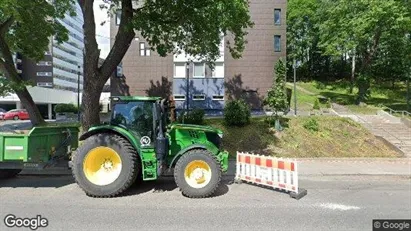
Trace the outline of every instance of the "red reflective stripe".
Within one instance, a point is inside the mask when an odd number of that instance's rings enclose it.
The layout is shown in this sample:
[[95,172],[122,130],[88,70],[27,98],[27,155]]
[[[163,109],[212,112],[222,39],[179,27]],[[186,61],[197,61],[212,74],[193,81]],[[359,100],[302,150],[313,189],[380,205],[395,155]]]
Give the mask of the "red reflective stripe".
[[252,179],[248,176],[244,177],[248,180]]
[[286,188],[285,184],[279,184],[278,183],[279,187]]
[[255,181],[259,183],[261,183],[261,179],[256,178]]
[[271,181],[267,181],[267,184],[272,185],[273,185],[273,182]]
[[278,168],[280,169],[284,169],[284,162],[283,161],[279,161],[278,164]]
[[246,156],[245,159],[245,163],[250,164],[250,156]]
[[271,159],[267,159],[266,163],[266,167],[270,167],[269,168],[273,166],[272,164],[272,160]]
[[295,190],[295,186],[292,186],[292,190]]
[[261,165],[261,158],[259,157],[257,157],[255,161],[255,164],[259,166]]
[[294,162],[291,162],[291,171],[295,171]]

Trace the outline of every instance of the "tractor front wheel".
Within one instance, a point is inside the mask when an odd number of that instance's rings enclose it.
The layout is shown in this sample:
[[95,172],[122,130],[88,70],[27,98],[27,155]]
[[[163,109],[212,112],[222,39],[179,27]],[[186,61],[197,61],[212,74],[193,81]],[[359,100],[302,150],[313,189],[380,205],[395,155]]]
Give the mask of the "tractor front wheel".
[[206,150],[198,149],[194,149],[196,150],[191,150],[184,154],[178,161],[175,167],[174,171],[174,175],[175,181],[177,185],[185,196],[192,198],[202,198],[210,196],[217,190],[221,181],[222,172],[221,171],[221,167],[218,161],[214,155]]
[[0,179],[5,179],[14,177],[19,174],[22,170],[23,169],[4,169],[0,170]]
[[97,197],[113,197],[122,193],[132,185],[136,179],[138,172],[141,168],[139,159],[137,152],[127,140],[117,135],[103,133],[92,136],[85,140],[81,147],[74,154],[72,160],[72,173],[77,183],[88,196]]

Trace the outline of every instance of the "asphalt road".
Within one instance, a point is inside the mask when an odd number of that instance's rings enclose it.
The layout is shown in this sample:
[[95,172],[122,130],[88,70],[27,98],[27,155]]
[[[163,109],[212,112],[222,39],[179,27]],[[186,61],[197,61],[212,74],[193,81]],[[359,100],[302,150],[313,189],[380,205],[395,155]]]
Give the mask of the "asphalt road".
[[[20,176],[15,180],[0,181],[0,230],[13,230],[5,227],[4,219],[7,214],[13,214],[18,217],[34,217],[38,215],[48,219],[49,226],[37,230],[205,230],[345,230],[372,230],[372,219],[381,218],[411,218],[411,183],[409,177],[391,176],[313,176],[300,178],[300,186],[308,190],[308,195],[298,201],[290,198],[288,194],[246,184],[230,184],[227,178],[215,197],[204,199],[190,199],[182,196],[171,179],[164,179],[154,183],[149,183],[131,188],[128,194],[120,198],[103,199],[89,198],[82,192],[69,176],[55,177]],[[30,230],[25,228],[17,230]]]

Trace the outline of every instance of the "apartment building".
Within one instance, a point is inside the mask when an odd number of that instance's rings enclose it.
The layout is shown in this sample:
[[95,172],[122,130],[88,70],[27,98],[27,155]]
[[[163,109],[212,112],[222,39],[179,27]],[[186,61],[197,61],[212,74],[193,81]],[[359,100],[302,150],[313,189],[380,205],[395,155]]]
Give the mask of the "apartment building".
[[[199,60],[188,62],[188,57],[184,54],[161,57],[155,52],[151,51],[147,42],[138,33],[121,63],[119,70],[111,79],[111,95],[130,95],[173,96],[178,108],[185,108],[189,102],[189,108],[200,108],[221,111],[228,100],[241,98],[245,98],[252,108],[256,110],[261,109],[262,99],[273,83],[274,65],[277,60],[286,57],[286,16],[287,4],[286,0],[250,0],[250,10],[251,18],[255,24],[249,31],[247,38],[248,43],[241,59],[233,59],[227,48],[223,46],[226,38],[222,38],[220,46],[220,58],[216,61],[214,70],[210,69],[207,65]],[[114,38],[117,32],[119,23],[119,15],[112,18],[110,28],[111,38]]]
[[77,15],[73,17],[66,13],[65,18],[61,19],[56,19],[68,30],[69,36],[68,41],[58,44],[56,40],[52,37],[50,40],[49,50],[45,52],[45,55],[43,60],[35,62],[19,54],[16,55],[22,78],[34,82],[36,86],[50,88],[73,91],[77,93],[78,83],[80,83],[80,89],[82,89],[83,77],[83,50],[84,46],[83,33],[83,18],[81,9],[77,2],[74,7]]

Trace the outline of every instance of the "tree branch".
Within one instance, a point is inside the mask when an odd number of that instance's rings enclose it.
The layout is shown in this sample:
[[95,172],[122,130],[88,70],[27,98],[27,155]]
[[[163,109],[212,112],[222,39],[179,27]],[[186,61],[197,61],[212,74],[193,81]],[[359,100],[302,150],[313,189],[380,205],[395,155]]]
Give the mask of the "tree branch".
[[96,39],[96,28],[94,14],[93,6],[94,0],[88,0],[83,2],[83,10],[84,26],[83,24],[85,47],[85,65],[87,65],[87,68],[92,68],[90,69],[96,70],[98,67],[98,63],[100,52],[98,49],[98,45]]
[[104,81],[107,81],[110,75],[113,73],[117,66],[121,61],[128,49],[135,35],[134,29],[131,24],[133,16],[132,0],[122,0],[121,4],[122,8],[121,13],[122,11],[119,28],[115,38],[115,41],[107,57],[99,69]]
[[4,22],[0,25],[0,36],[6,35],[5,34],[8,30],[11,25],[12,25],[14,21],[14,17],[12,16],[10,17]]

